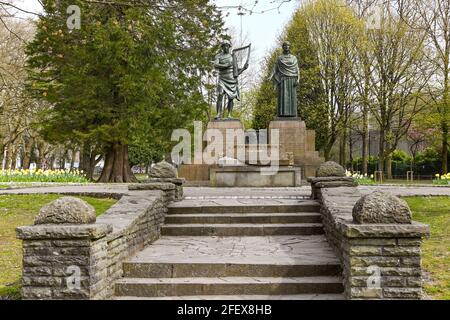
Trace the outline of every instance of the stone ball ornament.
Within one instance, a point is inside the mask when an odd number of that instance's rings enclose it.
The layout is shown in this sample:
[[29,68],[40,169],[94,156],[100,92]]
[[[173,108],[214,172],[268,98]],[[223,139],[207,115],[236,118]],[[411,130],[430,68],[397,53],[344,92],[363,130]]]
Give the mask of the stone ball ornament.
[[163,161],[156,164],[150,169],[149,176],[151,178],[177,178],[177,170],[174,166],[169,163],[165,161]]
[[410,209],[406,201],[393,195],[379,191],[376,191],[370,194],[365,195],[357,201],[353,208],[352,214],[354,222],[361,224],[411,224],[412,218]]
[[90,224],[96,222],[96,213],[94,208],[86,202],[78,198],[72,197],[63,197],[52,202],[42,208],[35,219],[34,223],[35,225],[44,224]]
[[329,161],[320,165],[318,169],[316,171],[316,177],[343,177],[347,174],[345,170],[342,166],[337,163],[333,161]]

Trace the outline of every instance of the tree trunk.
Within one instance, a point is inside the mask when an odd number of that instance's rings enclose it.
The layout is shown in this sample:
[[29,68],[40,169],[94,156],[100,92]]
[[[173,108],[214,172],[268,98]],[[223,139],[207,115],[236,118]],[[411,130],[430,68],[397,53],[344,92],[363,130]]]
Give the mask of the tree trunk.
[[30,137],[26,140],[24,147],[24,156],[22,162],[22,168],[25,169],[30,169],[31,160],[32,150],[34,142],[34,139]]
[[346,168],[346,153],[347,135],[347,129],[344,129],[342,133],[342,135],[340,141],[340,142],[339,161],[342,167]]
[[442,174],[447,174],[448,172],[448,133],[449,129],[447,123],[443,123],[442,126],[442,157],[441,155],[442,161]]
[[124,145],[119,143],[115,143],[110,146],[106,154],[105,158],[105,162],[103,170],[98,182],[109,183],[120,183],[137,182],[137,180],[132,172],[129,164],[128,151],[128,145]]
[[17,149],[18,149],[15,145],[14,147],[12,146],[13,150],[12,148],[11,157],[11,169],[14,170],[16,169],[17,159]]
[[391,155],[386,158],[386,169],[387,179],[393,179],[392,170],[392,159]]
[[385,133],[383,129],[380,129],[379,134],[379,152],[378,167],[378,171],[381,171],[382,175],[384,175],[385,163],[385,146],[384,142],[385,138]]
[[0,170],[3,170],[4,168],[3,164],[4,156],[5,149],[5,145],[0,145]]
[[350,132],[349,139],[349,159],[351,172],[354,172],[355,170],[353,160],[353,141],[351,133]]
[[364,107],[363,114],[363,121],[362,142],[362,173],[364,174],[368,174],[368,162],[369,144],[368,137],[369,139],[368,130],[368,111],[366,107]]
[[4,146],[6,151],[5,154],[5,169],[11,169],[11,146],[12,145],[8,144]]
[[52,155],[49,160],[49,168],[50,170],[54,170],[55,168],[55,157],[56,156]]
[[72,171],[74,168],[75,161],[76,155],[76,150],[74,149],[72,149],[70,155],[70,170]]

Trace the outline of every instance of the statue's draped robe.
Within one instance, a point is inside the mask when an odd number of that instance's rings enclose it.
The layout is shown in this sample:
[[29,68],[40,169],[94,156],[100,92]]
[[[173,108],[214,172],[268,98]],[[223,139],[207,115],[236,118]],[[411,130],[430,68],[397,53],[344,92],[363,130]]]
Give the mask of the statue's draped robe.
[[219,53],[216,57],[215,65],[216,64],[226,65],[229,66],[225,69],[218,69],[219,73],[217,91],[218,89],[218,94],[226,93],[229,99],[235,99],[240,100],[240,96],[238,83],[238,79],[234,77],[233,71],[234,67],[233,56],[230,54]]
[[297,117],[297,100],[296,83],[298,82],[299,74],[299,70],[297,58],[291,54],[283,54],[277,59],[272,76],[272,79],[278,90],[278,117]]

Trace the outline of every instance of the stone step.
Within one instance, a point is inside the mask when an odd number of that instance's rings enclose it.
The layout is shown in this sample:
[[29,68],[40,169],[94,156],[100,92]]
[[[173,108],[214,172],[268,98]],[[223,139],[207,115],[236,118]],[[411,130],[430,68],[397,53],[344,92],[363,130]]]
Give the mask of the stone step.
[[234,224],[172,224],[162,225],[161,234],[165,236],[217,236],[221,237],[226,236],[262,236],[285,235],[316,235],[324,233],[322,224],[318,223],[301,223],[279,224],[265,224],[239,223]]
[[186,296],[177,296],[155,297],[144,297],[122,296],[118,296],[113,299],[116,300],[345,300],[344,294],[296,294],[292,295],[208,295]]
[[205,214],[170,214],[165,217],[165,223],[170,224],[181,224],[185,223],[194,224],[216,224],[239,223],[318,223],[322,222],[320,213],[309,212],[311,213],[245,213],[247,214],[239,213],[227,213]]
[[218,263],[159,263],[125,262],[123,265],[124,277],[135,278],[174,278],[197,277],[271,277],[297,277],[320,276],[336,276],[340,274],[340,267],[339,263],[330,264],[322,263],[287,264],[283,265],[275,264],[240,264]]
[[254,203],[241,203],[237,202],[233,204],[226,205],[204,204],[200,205],[190,204],[188,205],[182,202],[171,204],[168,208],[168,214],[193,214],[208,213],[212,214],[217,213],[284,213],[307,212],[320,212],[320,206],[318,202],[310,200],[289,201],[293,204],[279,203],[281,204],[274,203],[268,204],[260,203],[262,204]]
[[343,292],[342,280],[338,277],[294,277],[290,278],[286,277],[281,278],[273,277],[224,277],[220,278],[125,278],[118,281],[115,286],[115,295],[117,296],[153,297],[199,295],[268,295],[299,294],[338,294]]

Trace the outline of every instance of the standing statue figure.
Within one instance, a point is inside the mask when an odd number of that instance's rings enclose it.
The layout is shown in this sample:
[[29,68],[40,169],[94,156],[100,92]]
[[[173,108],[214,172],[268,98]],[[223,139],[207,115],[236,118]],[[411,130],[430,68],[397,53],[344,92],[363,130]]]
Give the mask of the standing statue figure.
[[[234,104],[234,99],[240,100],[240,96],[238,80],[239,75],[247,69],[251,45],[234,50],[231,54],[231,45],[228,41],[221,44],[222,52],[215,56],[214,66],[217,71],[218,69],[217,102],[217,114],[216,119],[224,118],[224,114],[223,101],[226,95],[228,101],[227,106],[228,118],[231,118]],[[239,69],[236,54],[238,50],[249,49],[248,54],[247,61],[243,67]]]
[[276,87],[278,92],[278,102],[277,117],[297,117],[297,91],[296,91],[299,81],[299,70],[297,58],[290,53],[290,42],[284,42],[282,46],[284,52],[277,59],[271,79]]

